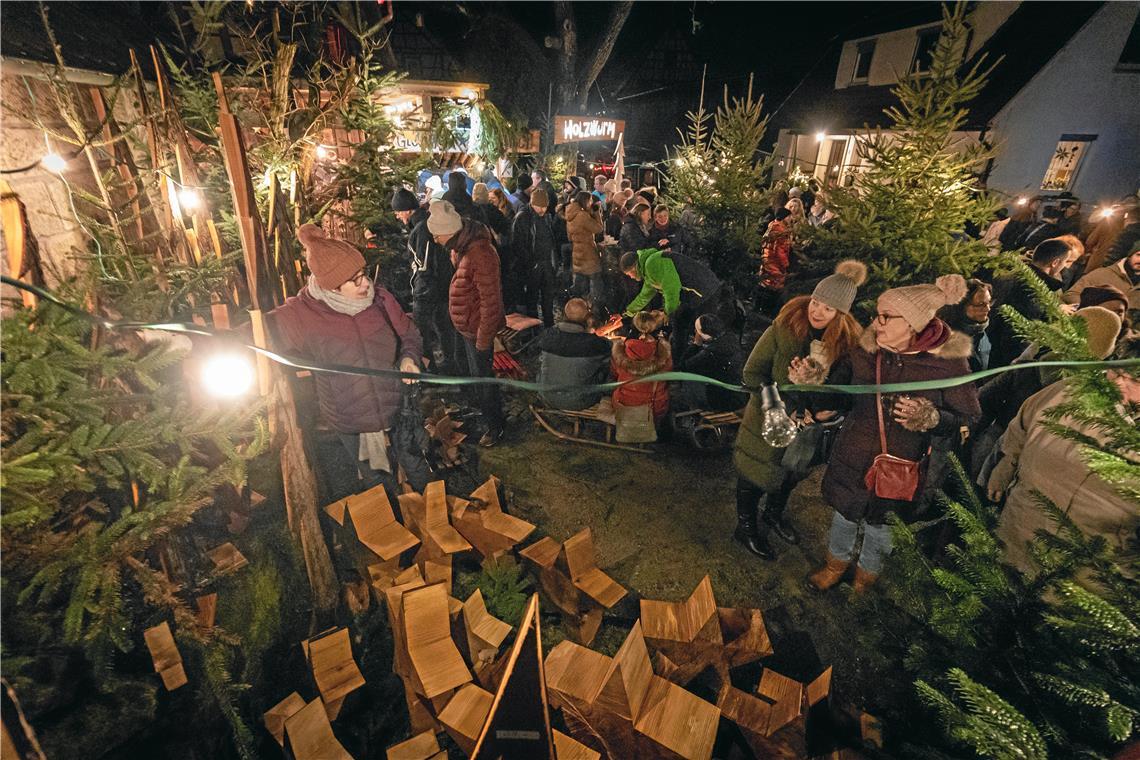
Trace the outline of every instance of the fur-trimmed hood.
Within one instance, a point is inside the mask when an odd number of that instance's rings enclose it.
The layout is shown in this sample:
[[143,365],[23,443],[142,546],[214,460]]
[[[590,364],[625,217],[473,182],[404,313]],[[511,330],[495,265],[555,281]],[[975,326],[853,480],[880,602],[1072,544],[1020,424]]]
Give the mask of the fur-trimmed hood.
[[[918,353],[926,353],[934,357],[946,359],[967,359],[971,356],[973,349],[973,343],[970,336],[955,330],[951,330],[948,339],[940,345],[928,351]],[[876,341],[874,326],[873,324],[866,327],[859,341],[860,348],[871,354],[877,353],[880,349]]]
[[651,354],[648,340],[630,338],[625,341],[615,342],[611,350],[612,359],[617,369],[635,376],[642,377],[662,371],[670,364],[671,356],[671,351],[669,343],[663,340],[656,340]]

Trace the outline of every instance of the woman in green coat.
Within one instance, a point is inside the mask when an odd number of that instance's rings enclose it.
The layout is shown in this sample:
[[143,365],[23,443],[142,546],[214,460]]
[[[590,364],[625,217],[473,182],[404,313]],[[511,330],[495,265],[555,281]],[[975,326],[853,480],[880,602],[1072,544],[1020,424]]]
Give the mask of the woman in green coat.
[[[751,389],[770,384],[844,384],[850,376],[849,353],[856,345],[862,328],[849,313],[858,287],[866,280],[866,267],[860,261],[841,261],[834,273],[820,281],[811,295],[790,299],[755,345],[743,369],[743,384]],[[796,478],[781,465],[785,450],[768,444],[762,437],[763,410],[758,392],[752,392],[734,448],[734,463],[737,469],[737,523],[733,537],[756,555],[768,560],[776,556],[765,532],[761,531],[758,516],[763,502],[762,519],[783,540],[796,544],[798,537],[783,515]],[[830,420],[837,413],[835,399],[817,394],[790,395],[784,399],[789,414],[801,416],[805,422]]]

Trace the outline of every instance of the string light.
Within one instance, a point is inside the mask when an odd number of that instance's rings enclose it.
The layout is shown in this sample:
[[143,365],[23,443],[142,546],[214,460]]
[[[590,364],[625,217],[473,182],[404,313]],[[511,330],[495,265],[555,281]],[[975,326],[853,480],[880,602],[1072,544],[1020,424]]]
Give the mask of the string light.
[[67,169],[67,162],[62,156],[54,152],[46,154],[39,163],[46,169],[54,173],[61,174]]
[[201,378],[203,386],[210,395],[222,398],[234,398],[242,396],[249,392],[253,385],[256,376],[253,364],[244,356],[236,354],[219,354],[213,356],[203,364]]
[[334,157],[335,153],[334,149],[324,145],[317,145],[315,152],[316,156],[319,160],[327,160]]
[[775,384],[762,386],[761,395],[763,415],[761,432],[764,440],[769,444],[777,448],[789,446],[797,431],[797,426],[787,414],[786,409]]
[[826,139],[826,133],[822,131],[817,131],[815,134],[815,140],[820,143]]
[[1028,202],[1028,198],[1022,196],[1017,198],[1016,202],[1018,206],[1025,206]]
[[178,201],[183,210],[192,211],[196,209],[201,205],[202,199],[201,195],[197,190],[188,187],[184,187],[178,191]]

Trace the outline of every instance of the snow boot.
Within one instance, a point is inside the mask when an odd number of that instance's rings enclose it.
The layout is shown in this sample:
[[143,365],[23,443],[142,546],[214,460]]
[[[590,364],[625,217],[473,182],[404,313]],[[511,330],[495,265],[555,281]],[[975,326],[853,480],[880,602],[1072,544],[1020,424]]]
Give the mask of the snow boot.
[[855,593],[864,593],[877,579],[878,575],[865,570],[860,566],[856,564],[854,581],[852,585]]
[[757,506],[748,493],[737,491],[737,524],[733,535],[734,539],[742,544],[752,553],[765,560],[772,560],[777,556],[766,535],[760,531],[757,519]]
[[782,486],[776,490],[767,494],[765,500],[765,507],[763,513],[763,520],[779,538],[787,543],[794,545],[799,544],[799,535],[784,515],[791,490],[790,484]]
[[836,558],[829,554],[825,565],[808,576],[808,580],[812,587],[819,591],[825,591],[833,587],[839,582],[850,566],[850,561]]

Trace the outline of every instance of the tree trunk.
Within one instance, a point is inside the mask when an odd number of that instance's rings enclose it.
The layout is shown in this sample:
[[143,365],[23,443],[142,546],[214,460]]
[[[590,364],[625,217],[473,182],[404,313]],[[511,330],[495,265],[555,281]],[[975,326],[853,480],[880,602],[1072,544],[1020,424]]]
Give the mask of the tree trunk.
[[575,13],[570,1],[560,0],[555,5],[555,14],[558,36],[561,42],[558,61],[558,72],[557,101],[560,107],[573,102],[576,98],[578,87],[576,74],[577,54],[577,37]]
[[577,107],[582,110],[586,108],[590,89],[606,64],[633,6],[633,0],[625,0],[612,3],[610,13],[604,28],[603,36],[594,47],[591,56],[583,68],[577,86]]

